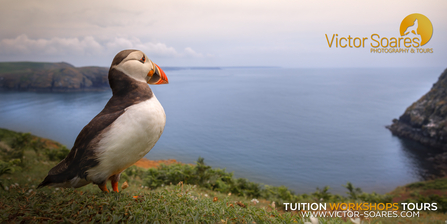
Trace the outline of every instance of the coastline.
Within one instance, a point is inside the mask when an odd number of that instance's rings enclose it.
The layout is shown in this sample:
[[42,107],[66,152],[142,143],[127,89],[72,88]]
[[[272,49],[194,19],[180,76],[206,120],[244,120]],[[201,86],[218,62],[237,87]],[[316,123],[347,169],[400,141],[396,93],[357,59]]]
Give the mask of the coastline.
[[393,119],[391,125],[385,127],[390,130],[392,134],[404,138],[408,138],[427,146],[440,149],[447,150],[447,101],[446,103],[447,93],[445,90],[447,87],[447,69],[445,69],[439,77],[437,81],[427,93],[408,107],[402,115],[397,119]]

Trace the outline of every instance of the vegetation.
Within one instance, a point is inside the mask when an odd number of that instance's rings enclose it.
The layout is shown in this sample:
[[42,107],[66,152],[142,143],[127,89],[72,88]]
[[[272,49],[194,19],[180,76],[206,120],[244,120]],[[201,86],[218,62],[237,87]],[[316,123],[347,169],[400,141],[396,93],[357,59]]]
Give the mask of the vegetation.
[[0,73],[14,73],[26,71],[32,69],[47,69],[56,68],[69,67],[73,67],[73,66],[66,63],[58,63],[38,62],[1,62],[0,65]]
[[432,180],[419,182],[409,184],[404,187],[399,187],[389,194],[396,196],[394,197],[400,199],[399,202],[418,203],[437,202],[438,212],[447,213],[447,177]]
[[196,185],[206,189],[226,194],[230,193],[239,196],[249,198],[260,198],[271,201],[275,201],[280,209],[284,207],[283,203],[293,203],[304,202],[308,203],[317,202],[330,202],[361,201],[375,203],[391,203],[392,198],[388,195],[381,195],[374,193],[363,193],[360,188],[354,188],[352,184],[348,182],[346,186],[348,190],[348,196],[334,195],[329,192],[329,185],[321,189],[317,188],[317,191],[311,194],[296,194],[285,186],[271,186],[258,184],[250,181],[244,178],[233,178],[233,173],[226,172],[225,169],[213,169],[209,166],[205,165],[203,158],[199,158],[195,166],[186,164],[162,165],[157,168],[152,168],[145,171],[137,167],[132,167],[125,171],[123,177],[127,179],[130,177],[134,178],[139,177],[143,179],[143,183],[150,188],[155,189],[164,186],[181,182],[187,184]]
[[[199,158],[196,165],[181,164],[163,165],[156,168],[145,169],[134,166],[127,169],[122,175],[120,193],[103,193],[96,186],[90,185],[75,190],[47,187],[36,189],[37,185],[43,180],[49,169],[68,153],[68,149],[58,143],[26,134],[0,129],[0,184],[0,223],[30,222],[35,223],[46,222],[50,223],[61,222],[67,223],[94,222],[114,223],[118,222],[141,223],[247,223],[309,223],[310,219],[301,217],[301,213],[284,211],[281,203],[306,202],[363,202],[380,203],[404,201],[419,202],[437,202],[441,212],[431,212],[421,213],[421,217],[408,219],[400,218],[375,218],[364,220],[368,223],[393,223],[443,223],[447,219],[445,201],[447,197],[441,194],[426,194],[425,191],[433,191],[446,192],[447,181],[443,179],[416,183],[401,187],[388,194],[365,193],[348,182],[346,186],[347,196],[331,194],[328,186],[309,194],[296,194],[284,186],[269,186],[255,183],[243,178],[234,178],[232,173],[227,172],[223,169],[214,169],[206,165],[203,158]],[[349,218],[319,218],[318,223],[351,223]]]

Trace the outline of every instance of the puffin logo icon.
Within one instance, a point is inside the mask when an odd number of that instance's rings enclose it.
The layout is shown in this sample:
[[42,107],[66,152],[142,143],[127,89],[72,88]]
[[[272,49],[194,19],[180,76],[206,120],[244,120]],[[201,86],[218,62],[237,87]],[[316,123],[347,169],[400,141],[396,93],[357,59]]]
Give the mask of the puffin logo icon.
[[433,27],[431,22],[427,17],[423,15],[418,13],[414,13],[409,15],[402,20],[400,27],[400,35],[403,36],[409,36],[413,35],[416,37],[420,37],[421,42],[420,45],[422,46],[426,44],[431,38],[433,33]]

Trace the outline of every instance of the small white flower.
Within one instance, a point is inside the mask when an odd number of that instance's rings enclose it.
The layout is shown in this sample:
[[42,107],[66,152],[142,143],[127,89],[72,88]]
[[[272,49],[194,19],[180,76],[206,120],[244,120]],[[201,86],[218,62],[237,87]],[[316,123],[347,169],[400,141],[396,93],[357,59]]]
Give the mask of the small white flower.
[[208,194],[204,194],[205,197],[208,197]]
[[312,215],[311,214],[310,220],[312,224],[319,224],[318,218],[317,218]]
[[55,188],[55,191],[58,191],[59,189],[60,188]]
[[354,219],[355,218],[349,217],[351,221],[355,224],[361,224],[361,221],[359,217],[358,219],[358,217]]
[[251,202],[255,204],[259,203],[260,202],[256,199],[252,199]]

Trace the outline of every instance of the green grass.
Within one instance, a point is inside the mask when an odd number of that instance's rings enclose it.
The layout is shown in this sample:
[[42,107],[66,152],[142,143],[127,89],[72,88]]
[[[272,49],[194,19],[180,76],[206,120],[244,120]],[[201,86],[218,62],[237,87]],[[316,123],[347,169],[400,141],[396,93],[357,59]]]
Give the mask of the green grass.
[[[49,161],[43,154],[39,156],[32,150],[25,150],[25,156],[26,166],[22,169],[11,174],[2,175],[2,179],[8,190],[0,190],[0,223],[35,222],[46,222],[50,223],[61,222],[67,223],[94,222],[114,223],[119,222],[142,223],[148,222],[153,223],[291,223],[303,223],[299,216],[288,213],[283,213],[271,208],[269,201],[263,201],[256,205],[251,202],[251,198],[241,197],[221,193],[199,187],[195,185],[180,184],[163,186],[154,190],[144,186],[144,181],[137,177],[127,177],[130,186],[118,193],[102,193],[97,186],[90,185],[77,189],[68,189],[47,187],[36,189],[37,184],[42,181],[49,169],[57,163]],[[340,218],[336,223],[344,223]],[[120,185],[125,181],[121,180]],[[137,200],[133,196],[138,196]]]
[[0,74],[3,73],[15,73],[22,72],[33,69],[48,69],[55,68],[68,67],[72,67],[72,65],[65,63],[61,64],[59,63],[39,62],[0,62]]
[[[144,169],[133,166],[124,172],[120,181],[120,187],[126,180],[129,185],[127,189],[120,189],[120,193],[102,193],[95,184],[76,189],[68,189],[47,187],[36,189],[47,173],[67,151],[58,143],[48,140],[43,140],[34,136],[0,129],[0,147],[1,163],[13,169],[0,175],[0,180],[4,187],[0,188],[0,223],[80,223],[89,222],[112,223],[120,222],[133,223],[302,223],[309,222],[309,218],[302,218],[299,213],[283,211],[281,202],[346,202],[380,202],[394,200],[393,195],[400,195],[397,191],[387,195],[367,194],[348,183],[346,187],[349,196],[331,195],[329,186],[308,194],[295,194],[284,186],[274,187],[251,182],[242,178],[233,178],[233,174],[221,169],[214,169],[206,165],[201,158],[195,166],[182,164],[161,166],[156,169]],[[364,219],[364,223],[445,223],[447,214],[432,212],[422,212],[419,218],[380,218]],[[319,218],[319,223],[352,223],[347,218]],[[23,150],[22,163],[10,162],[19,160],[10,156],[11,150]],[[430,182],[422,182],[418,189],[429,186],[438,188],[439,183],[434,185]],[[412,184],[398,189],[411,189]],[[255,197],[259,201],[256,205],[253,201]],[[276,206],[271,205],[274,200]],[[43,142],[43,145],[35,142]]]
[[[76,223],[83,222],[95,222],[114,223],[119,222],[144,223],[215,223],[219,222],[256,223],[272,222],[277,223],[291,223],[296,221],[296,217],[289,213],[280,214],[278,211],[250,206],[243,207],[239,206],[229,197],[222,196],[216,201],[204,195],[201,190],[191,185],[176,185],[161,188],[155,191],[143,190],[130,190],[117,193],[103,193],[99,191],[63,189],[50,191],[46,190],[29,190],[25,187],[12,188],[9,194],[4,195],[0,204],[3,210],[2,221],[11,222],[33,221],[68,222]],[[137,200],[132,196],[138,196]],[[11,201],[14,205],[8,205]]]
[[426,190],[430,189],[443,190],[447,190],[447,178],[441,178],[437,179],[428,181],[418,182],[407,185],[408,188],[411,189],[422,189]]

